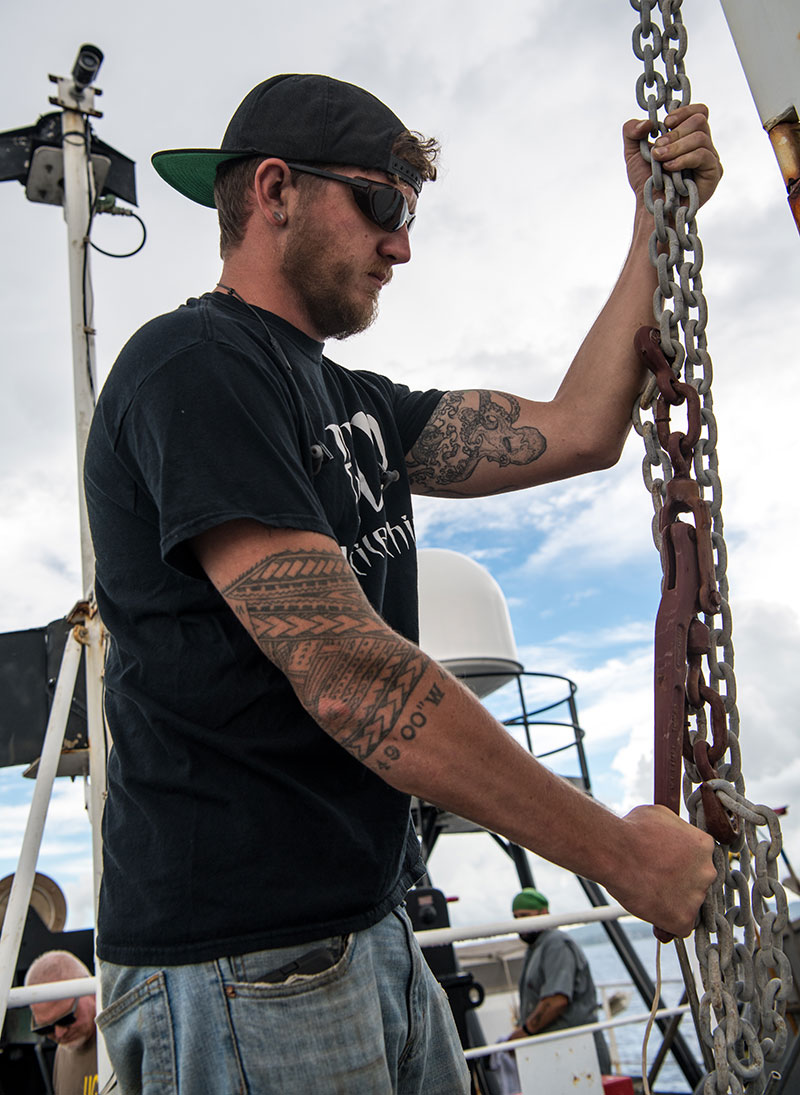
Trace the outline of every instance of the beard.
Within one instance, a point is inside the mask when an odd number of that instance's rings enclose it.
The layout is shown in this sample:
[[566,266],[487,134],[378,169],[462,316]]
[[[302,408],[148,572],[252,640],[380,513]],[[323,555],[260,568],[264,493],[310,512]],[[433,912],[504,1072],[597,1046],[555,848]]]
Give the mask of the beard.
[[[355,283],[357,278],[363,278],[365,271],[356,269],[353,261],[332,253],[330,235],[308,218],[294,226],[294,230],[287,242],[282,261],[281,272],[286,281],[299,296],[315,329],[323,340],[329,338],[342,340],[367,329],[377,318],[379,307],[378,299],[380,288],[376,286],[374,293],[359,292]],[[379,267],[377,259],[375,272],[387,283],[391,276],[391,268]]]

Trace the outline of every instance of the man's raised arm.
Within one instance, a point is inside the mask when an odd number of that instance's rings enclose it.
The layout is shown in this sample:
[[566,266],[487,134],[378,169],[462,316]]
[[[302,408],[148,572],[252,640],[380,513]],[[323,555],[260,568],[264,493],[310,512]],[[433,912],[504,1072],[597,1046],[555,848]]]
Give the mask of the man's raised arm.
[[[654,221],[644,206],[643,192],[650,170],[639,151],[639,140],[647,134],[648,122],[628,121],[623,128],[624,148],[629,181],[636,197],[633,237],[628,256],[608,301],[580,347],[554,398],[548,402],[529,401],[500,391],[451,391],[444,396],[406,458],[413,491],[420,494],[456,497],[470,497],[505,492],[565,478],[613,465],[619,458],[630,427],[631,410],[644,382],[644,370],[633,349],[633,338],[639,327],[653,325],[653,296],[658,282],[648,251]],[[667,120],[671,133],[657,139],[651,153],[668,171],[692,170],[701,205],[712,195],[723,172],[711,139],[705,106],[691,105],[677,109]]]
[[198,537],[192,544],[204,570],[263,652],[287,677],[302,704],[324,731],[390,785],[470,819],[572,871],[598,881],[630,911],[673,934],[688,935],[708,886],[716,875],[711,860],[712,840],[661,807],[640,807],[621,819],[547,770],[522,748],[466,688],[414,645],[392,631],[372,609],[334,541],[320,534],[271,528],[245,520],[226,523]]

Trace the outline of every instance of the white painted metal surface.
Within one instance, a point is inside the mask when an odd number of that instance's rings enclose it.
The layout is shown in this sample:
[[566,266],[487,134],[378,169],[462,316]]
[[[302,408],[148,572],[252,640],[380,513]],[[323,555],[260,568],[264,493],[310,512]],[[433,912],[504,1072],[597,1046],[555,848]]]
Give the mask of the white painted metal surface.
[[499,585],[484,567],[463,554],[445,549],[421,549],[419,557],[420,647],[457,676],[464,676],[466,685],[480,697],[490,694],[521,670],[506,600]]
[[72,80],[59,79],[59,102],[65,107],[62,115],[64,192],[64,218],[67,225],[76,434],[80,535],[83,585],[82,594],[89,596],[94,580],[94,558],[82,483],[82,472],[86,442],[93,413],[97,385],[93,320],[93,298],[89,268],[89,249],[85,244],[96,194],[93,174],[86,145],[86,130],[83,114],[79,111],[93,108],[93,90],[86,87],[78,100]]
[[97,987],[97,981],[95,977],[84,977],[55,982],[12,988],[9,993],[8,1009],[24,1007],[53,1000],[70,999],[74,997],[81,997],[95,994]]
[[762,122],[766,129],[781,120],[792,121],[791,112],[800,110],[800,5],[797,0],[720,0],[727,21],[745,74]]
[[[417,932],[416,936],[421,946],[425,947],[449,944],[461,940],[483,939],[504,934],[517,934],[519,930],[519,921],[509,917],[504,920],[475,925],[432,929]],[[617,919],[630,915],[620,904],[611,904],[573,912],[550,913],[532,918],[525,925],[526,932],[537,932],[559,927]]]
[[541,1095],[545,1092],[549,1095],[602,1095],[602,1080],[593,1036],[583,1033],[568,1040],[529,1044],[516,1051],[516,1060],[521,1086],[521,1095]]
[[89,781],[87,791],[87,809],[92,829],[93,887],[95,918],[96,922],[103,868],[101,823],[107,792],[107,755],[110,745],[107,736],[103,706],[102,686],[105,654],[104,630],[99,615],[95,610],[86,623],[88,635],[85,665],[87,721],[89,748]]

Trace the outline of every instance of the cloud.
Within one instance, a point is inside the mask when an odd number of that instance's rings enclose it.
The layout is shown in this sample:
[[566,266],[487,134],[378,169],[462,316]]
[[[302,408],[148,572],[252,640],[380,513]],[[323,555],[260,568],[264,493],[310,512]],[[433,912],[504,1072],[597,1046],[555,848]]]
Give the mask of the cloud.
[[[48,805],[46,822],[36,871],[52,878],[64,892],[67,905],[66,931],[84,927],[93,921],[93,880],[91,860],[91,831],[85,808],[83,782],[63,779],[56,780]],[[5,773],[0,785],[0,815],[3,823],[0,841],[0,878],[16,873],[24,833],[29,821],[30,804],[35,782],[21,778],[22,769],[13,769]]]
[[40,626],[67,613],[81,597],[81,588],[77,507],[77,489],[72,468],[66,474],[50,475],[48,467],[39,464],[29,467],[26,475],[17,473],[0,478],[4,501],[3,515],[0,519],[0,570],[12,580],[4,591],[0,613],[0,625],[6,630],[20,630]]

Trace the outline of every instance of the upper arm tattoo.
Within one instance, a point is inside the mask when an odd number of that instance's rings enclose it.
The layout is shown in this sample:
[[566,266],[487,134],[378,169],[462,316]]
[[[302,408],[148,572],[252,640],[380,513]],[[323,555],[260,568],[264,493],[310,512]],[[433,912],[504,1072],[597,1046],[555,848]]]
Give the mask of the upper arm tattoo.
[[[546,451],[546,438],[536,427],[515,425],[521,413],[519,401],[509,394],[493,391],[462,392],[454,391],[444,395],[408,455],[407,464],[411,485],[421,492],[462,496],[471,492],[458,489],[458,484],[466,484],[482,458],[501,466],[531,464]],[[476,394],[478,399],[478,408],[469,405]]]
[[[403,712],[426,672],[429,663],[417,649],[390,630],[369,605],[345,560],[330,552],[310,550],[279,553],[259,562],[220,591],[269,659],[286,675],[304,706],[325,730],[362,762],[374,756],[378,768],[388,768],[399,756],[398,741],[409,740]],[[428,683],[429,695],[414,698],[420,709],[432,693]]]

